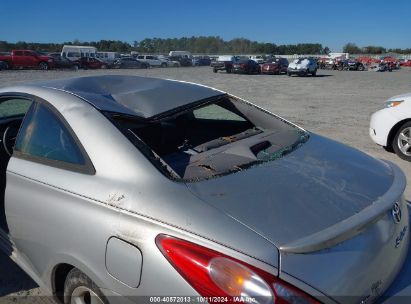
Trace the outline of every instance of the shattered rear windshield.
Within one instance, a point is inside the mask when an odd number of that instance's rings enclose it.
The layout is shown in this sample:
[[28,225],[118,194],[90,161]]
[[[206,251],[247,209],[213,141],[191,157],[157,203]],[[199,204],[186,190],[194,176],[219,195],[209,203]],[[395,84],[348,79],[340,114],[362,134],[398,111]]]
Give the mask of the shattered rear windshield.
[[265,162],[272,161],[296,149],[308,139],[308,133],[297,127],[250,104],[227,95],[212,99],[194,103],[193,105],[165,113],[153,118],[145,119],[113,113],[106,113],[109,118],[136,147],[140,149],[157,168],[170,178],[185,181],[197,181],[237,172]]

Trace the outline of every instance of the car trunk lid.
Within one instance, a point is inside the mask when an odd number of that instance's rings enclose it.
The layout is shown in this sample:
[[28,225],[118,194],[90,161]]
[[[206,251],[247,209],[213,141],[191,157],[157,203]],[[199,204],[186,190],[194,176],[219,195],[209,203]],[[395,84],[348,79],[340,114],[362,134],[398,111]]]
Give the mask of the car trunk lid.
[[199,182],[187,183],[189,189],[196,195],[205,201],[247,225],[270,240],[279,247],[287,245],[320,232],[357,214],[368,207],[373,206],[375,201],[387,192],[393,182],[394,174],[390,166],[383,162],[376,160],[361,152],[343,145],[315,135],[311,135],[310,139],[298,149],[282,158],[262,164],[241,172]]
[[[194,183],[187,183],[188,187],[193,193],[204,201],[245,225],[280,248],[282,273],[287,273],[306,282],[326,294],[336,297],[350,295],[349,299],[343,299],[347,303],[377,296],[387,288],[401,267],[408,245],[408,222],[408,212],[403,206],[402,196],[406,183],[403,173],[396,166],[370,157],[360,151],[313,134],[307,142],[298,149],[283,157],[238,173]],[[400,224],[393,222],[393,205],[397,202],[403,212],[403,220]],[[385,261],[388,269],[381,268]]]

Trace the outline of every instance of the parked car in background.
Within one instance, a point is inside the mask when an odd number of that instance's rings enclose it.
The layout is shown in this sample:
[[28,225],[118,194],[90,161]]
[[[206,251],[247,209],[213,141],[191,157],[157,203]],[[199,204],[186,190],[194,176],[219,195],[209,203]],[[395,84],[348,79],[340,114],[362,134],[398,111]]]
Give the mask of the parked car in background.
[[257,304],[380,303],[388,287],[393,284],[408,290],[408,297],[396,298],[406,304],[410,294],[409,268],[411,256],[409,246],[409,206],[404,198],[405,176],[396,164],[374,158],[353,148],[307,131],[284,119],[251,103],[219,90],[189,83],[153,78],[105,75],[58,80],[35,84],[0,88],[0,162],[1,191],[0,218],[0,249],[12,259],[40,286],[46,295],[53,295],[62,303],[88,304],[168,302],[201,303],[250,303]]
[[170,56],[168,57],[181,57],[185,58],[192,59],[193,56],[192,56],[191,52],[187,51],[170,51],[168,55]]
[[389,150],[393,151],[401,158],[408,161],[411,161],[411,93],[400,95],[389,98],[384,104],[384,109],[377,111],[371,116],[369,133],[373,141]]
[[110,64],[115,63],[113,62],[121,57],[120,53],[116,52],[96,52],[96,58],[100,59],[101,60],[109,63]]
[[142,62],[146,62],[151,67],[168,67],[167,62],[164,60],[160,60],[157,56],[151,55],[139,55],[138,54],[137,59]]
[[12,50],[9,55],[0,55],[0,60],[6,63],[8,69],[19,68],[37,68],[42,70],[46,70],[50,69],[54,67],[54,61],[52,57],[45,55],[40,54],[34,51],[28,50]]
[[364,71],[365,69],[365,67],[363,63],[357,60],[353,59],[350,59],[346,60],[342,60],[338,62],[337,66],[337,70],[341,71],[345,70],[349,70]]
[[400,66],[403,67],[411,67],[411,60],[409,59],[407,60],[401,60],[400,62]]
[[287,71],[289,63],[287,59],[285,58],[269,58],[261,67],[261,73],[268,74],[276,74],[287,73]]
[[86,69],[105,69],[109,68],[109,64],[108,63],[96,58],[88,57],[82,57],[77,61],[80,65],[81,68]]
[[211,62],[211,60],[209,56],[194,56],[192,60],[194,66],[210,66]]
[[134,68],[145,69],[149,68],[149,64],[146,62],[142,62],[132,57],[124,57],[122,58],[116,59],[113,64],[113,68]]
[[253,60],[258,63],[261,64],[265,62],[265,60],[264,56],[260,55],[254,55],[249,57],[251,58],[249,59]]
[[180,63],[180,66],[187,67],[193,66],[192,65],[192,59],[188,57],[184,56],[169,56],[169,60],[172,61],[176,61]]
[[60,53],[51,53],[47,55],[51,57],[52,57],[54,61],[54,67],[58,69],[65,69],[65,68],[78,70],[79,69],[81,65],[79,61],[78,60],[74,61],[72,61],[64,57],[62,57]]
[[288,76],[297,75],[301,76],[305,76],[309,75],[316,76],[318,65],[317,67],[317,62],[315,59],[311,58],[300,58],[293,61],[293,62],[289,64],[287,71]]
[[212,61],[210,65],[212,68],[214,73],[216,73],[219,71],[227,71],[225,72],[230,73],[232,72],[234,61],[235,63],[238,59],[236,56],[226,55],[222,56],[218,56],[216,60],[217,61]]
[[94,58],[96,57],[97,49],[96,47],[88,46],[68,45],[64,45],[61,52],[61,56],[73,61],[79,60],[80,58],[85,57],[89,57]]
[[233,63],[233,67],[232,72],[235,73],[255,74],[260,74],[261,72],[261,66],[255,61],[251,59],[240,59],[240,60]]
[[0,70],[4,70],[8,69],[8,66],[6,62],[2,61],[0,61]]

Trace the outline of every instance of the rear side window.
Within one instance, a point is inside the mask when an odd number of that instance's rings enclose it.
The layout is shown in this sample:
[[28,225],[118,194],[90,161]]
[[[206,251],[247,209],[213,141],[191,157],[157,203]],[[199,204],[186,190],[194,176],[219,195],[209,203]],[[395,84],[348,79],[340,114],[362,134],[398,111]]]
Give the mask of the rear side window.
[[85,165],[85,160],[75,141],[65,126],[53,112],[45,106],[41,104],[35,104],[29,111],[26,116],[21,127],[15,146],[15,150],[26,156],[43,159],[63,162],[78,165]]

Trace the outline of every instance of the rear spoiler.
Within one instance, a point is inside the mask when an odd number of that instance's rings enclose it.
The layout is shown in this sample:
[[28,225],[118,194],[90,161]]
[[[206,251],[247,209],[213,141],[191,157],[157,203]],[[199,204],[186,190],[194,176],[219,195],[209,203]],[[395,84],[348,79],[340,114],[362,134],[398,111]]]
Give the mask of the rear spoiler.
[[279,247],[280,252],[299,254],[309,253],[332,247],[362,232],[370,225],[376,222],[382,217],[384,216],[385,212],[392,208],[394,203],[400,201],[406,186],[406,178],[404,174],[398,166],[388,161],[383,161],[391,167],[394,177],[392,185],[390,189],[385,194],[378,198],[375,202],[358,213],[338,223],[323,230],[284,245]]

